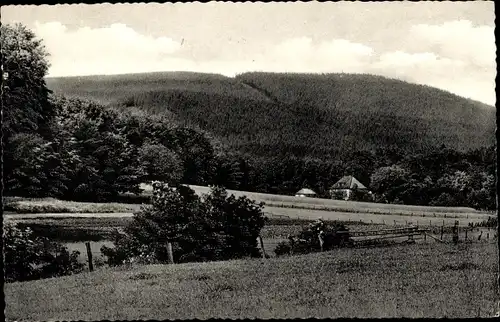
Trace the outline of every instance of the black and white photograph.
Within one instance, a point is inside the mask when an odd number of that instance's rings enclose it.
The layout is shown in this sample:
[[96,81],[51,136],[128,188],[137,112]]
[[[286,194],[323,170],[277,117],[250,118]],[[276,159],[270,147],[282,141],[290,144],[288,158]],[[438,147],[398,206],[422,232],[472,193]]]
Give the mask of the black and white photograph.
[[235,2],[198,2],[1,5],[1,73],[3,284],[6,321],[186,320],[191,319],[500,318],[500,289],[498,223],[495,3],[491,1],[439,1]]

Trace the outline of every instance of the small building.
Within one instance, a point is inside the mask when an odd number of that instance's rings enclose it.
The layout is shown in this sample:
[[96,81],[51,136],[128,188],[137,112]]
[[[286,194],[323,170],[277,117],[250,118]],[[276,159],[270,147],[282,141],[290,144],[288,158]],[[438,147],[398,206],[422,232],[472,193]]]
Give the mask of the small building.
[[354,190],[362,191],[367,194],[371,194],[367,187],[365,186],[354,177],[350,175],[343,177],[332,186],[330,190],[330,194],[333,199],[337,199],[350,200]]
[[315,197],[316,195],[316,194],[313,190],[306,188],[304,188],[300,190],[294,195],[297,197]]

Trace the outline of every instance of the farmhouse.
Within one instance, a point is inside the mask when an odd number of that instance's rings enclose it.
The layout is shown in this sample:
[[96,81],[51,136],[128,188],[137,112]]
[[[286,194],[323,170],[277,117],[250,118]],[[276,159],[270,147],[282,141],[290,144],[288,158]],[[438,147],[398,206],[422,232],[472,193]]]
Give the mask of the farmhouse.
[[366,186],[365,186],[354,177],[350,175],[349,176],[345,176],[338,181],[331,187],[330,192],[332,199],[339,199],[350,200],[352,196],[354,190],[360,190],[369,194],[371,193]]
[[315,197],[316,195],[316,194],[313,190],[306,188],[304,188],[300,190],[294,195],[297,197]]

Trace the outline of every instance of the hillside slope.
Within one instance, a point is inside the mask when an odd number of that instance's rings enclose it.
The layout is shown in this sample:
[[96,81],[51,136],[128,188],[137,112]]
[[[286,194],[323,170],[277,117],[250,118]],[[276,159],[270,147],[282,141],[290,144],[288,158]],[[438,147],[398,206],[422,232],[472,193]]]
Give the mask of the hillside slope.
[[6,319],[10,321],[65,320],[204,319],[215,318],[237,319],[300,318],[341,318],[346,317],[369,318],[392,318],[396,317],[419,318],[466,318],[493,316],[497,301],[493,282],[497,276],[498,252],[494,244],[482,242],[460,247],[428,241],[424,244],[386,248],[339,249],[335,251],[265,260],[257,259],[169,265],[144,265],[127,268],[104,268],[72,276],[19,283],[5,284]]
[[395,147],[409,153],[424,152],[443,145],[459,150],[465,150],[493,144],[495,139],[495,108],[436,89],[371,75],[331,74],[323,75],[295,74],[247,73],[231,78],[219,75],[181,72],[141,74],[56,78],[47,78],[47,84],[55,93],[96,100],[102,103],[122,107],[135,107],[155,113],[173,113],[181,123],[195,125],[214,134],[226,145],[242,152],[263,156],[289,155],[318,157],[326,159],[340,157],[346,150],[374,150],[381,147]]

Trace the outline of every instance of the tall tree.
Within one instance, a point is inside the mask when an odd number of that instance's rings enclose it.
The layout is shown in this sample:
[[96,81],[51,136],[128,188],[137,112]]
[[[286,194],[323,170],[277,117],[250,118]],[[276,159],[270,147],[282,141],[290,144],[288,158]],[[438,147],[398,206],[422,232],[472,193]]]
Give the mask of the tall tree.
[[[47,73],[49,65],[47,59],[48,55],[40,40],[35,37],[34,33],[29,30],[21,24],[11,25],[0,25],[1,60],[2,72],[2,106],[3,116],[2,120],[3,144],[3,174],[6,185],[5,189],[6,193],[12,193],[12,185],[22,190],[29,187],[24,187],[22,182],[29,182],[21,177],[31,171],[42,171],[41,167],[44,162],[40,160],[40,156],[34,159],[19,159],[26,154],[20,151],[31,145],[32,152],[36,149],[46,150],[44,139],[50,138],[49,125],[54,116],[55,111],[49,100],[50,91],[46,87],[44,77]],[[38,183],[36,189],[42,188]],[[31,163],[36,160],[37,164]]]
[[2,47],[3,101],[3,108],[4,114],[3,125],[4,137],[8,139],[13,134],[23,132],[37,132],[43,135],[48,135],[47,127],[54,115],[54,109],[48,98],[50,91],[46,86],[44,78],[48,72],[49,64],[47,59],[48,55],[40,39],[37,39],[34,33],[21,24],[11,25],[0,25],[1,32],[0,36]]

